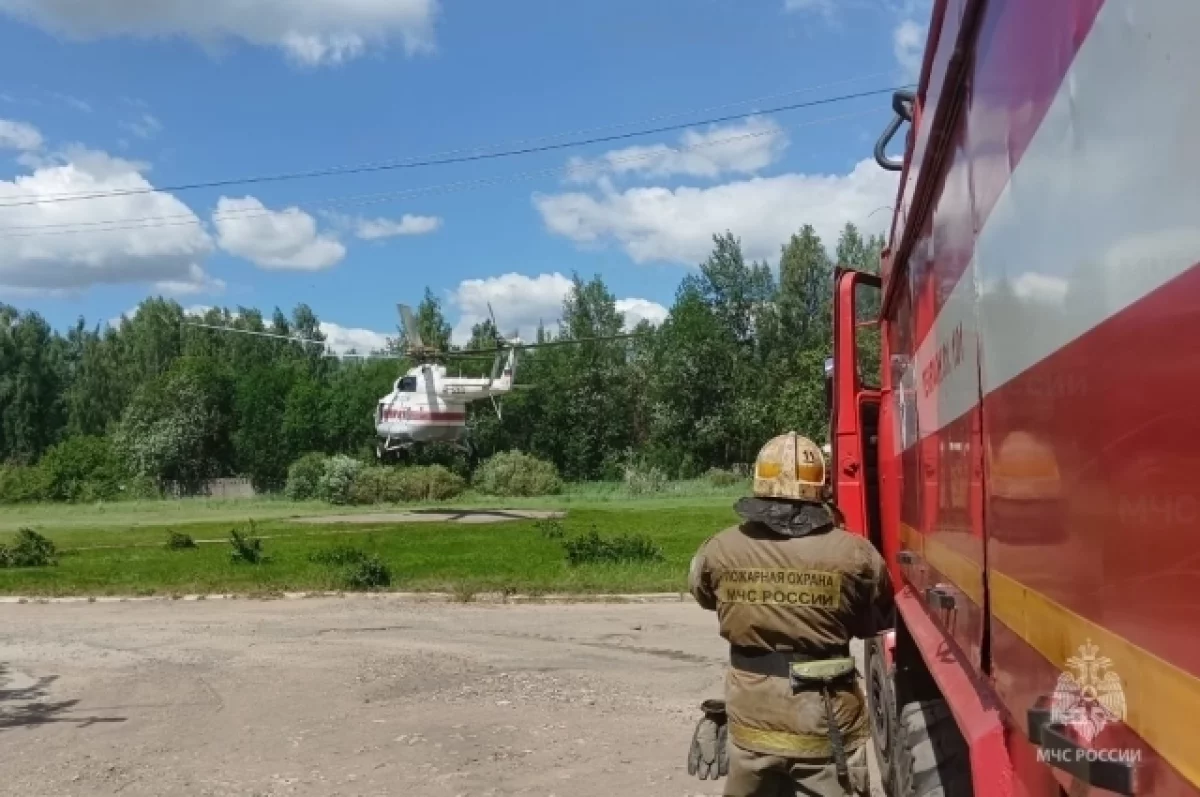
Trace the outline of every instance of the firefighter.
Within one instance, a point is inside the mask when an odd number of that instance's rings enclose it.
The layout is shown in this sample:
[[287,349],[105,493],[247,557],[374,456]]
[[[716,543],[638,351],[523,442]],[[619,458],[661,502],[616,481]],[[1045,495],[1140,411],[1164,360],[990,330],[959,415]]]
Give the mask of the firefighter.
[[727,776],[725,797],[792,794],[837,796],[869,794],[867,759],[869,727],[866,705],[849,647],[851,637],[868,638],[891,628],[894,610],[892,587],[883,558],[867,540],[844,530],[840,512],[830,504],[822,451],[811,441],[790,432],[770,440],[760,451],[755,466],[753,497],[740,499],[734,507],[742,522],[707,539],[690,563],[689,590],[701,607],[717,614],[721,636],[730,643],[730,658],[725,680],[725,700],[705,700],[689,753],[688,772],[703,779]]

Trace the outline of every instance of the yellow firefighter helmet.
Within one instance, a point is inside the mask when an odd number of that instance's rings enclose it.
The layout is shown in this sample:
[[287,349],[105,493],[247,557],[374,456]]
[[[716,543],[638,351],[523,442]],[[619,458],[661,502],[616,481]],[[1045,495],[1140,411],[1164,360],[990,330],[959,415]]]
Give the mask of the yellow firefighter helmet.
[[756,458],[753,491],[754,497],[782,499],[819,503],[826,501],[828,497],[825,460],[821,449],[810,440],[792,431],[769,440],[762,448]]
[[1054,450],[1046,443],[1033,434],[1022,431],[1015,431],[1006,436],[995,451],[989,451],[990,457],[989,491],[994,498],[1021,500],[1047,500],[1061,497],[1062,485],[1060,472]]

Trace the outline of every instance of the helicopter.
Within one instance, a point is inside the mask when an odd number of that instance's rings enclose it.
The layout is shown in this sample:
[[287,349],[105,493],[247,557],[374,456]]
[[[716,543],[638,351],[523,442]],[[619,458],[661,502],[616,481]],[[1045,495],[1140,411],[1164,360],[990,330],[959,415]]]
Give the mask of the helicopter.
[[[421,338],[411,308],[402,304],[398,305],[406,347],[404,354],[418,364],[396,380],[390,393],[377,401],[375,421],[377,436],[376,454],[380,460],[387,460],[423,444],[444,443],[465,450],[473,461],[475,453],[467,424],[467,408],[470,403],[490,399],[498,417],[502,419],[499,398],[516,389],[530,386],[514,384],[519,351],[556,346],[577,345],[588,342],[636,337],[634,333],[531,343],[524,343],[515,333],[508,339],[499,335],[494,313],[488,304],[494,348],[460,349],[442,351],[425,343]],[[446,366],[438,361],[455,358],[478,358],[484,355],[494,356],[490,376],[475,378],[447,375]]]
[[[377,400],[374,415],[377,459],[382,462],[395,461],[429,444],[443,444],[463,450],[473,462],[476,454],[467,422],[469,403],[491,400],[498,418],[502,418],[500,398],[516,389],[531,386],[514,384],[519,351],[546,347],[576,345],[588,342],[636,337],[637,333],[525,343],[515,333],[509,337],[501,337],[489,302],[494,347],[486,348],[441,350],[422,341],[414,314],[408,305],[398,304],[404,347],[400,353],[349,355],[326,352],[324,356],[406,359],[417,363],[394,381],[391,392]],[[494,358],[491,373],[485,377],[448,376],[445,362],[452,359],[479,359],[486,356]],[[312,344],[324,344],[313,339],[190,322],[191,326]]]

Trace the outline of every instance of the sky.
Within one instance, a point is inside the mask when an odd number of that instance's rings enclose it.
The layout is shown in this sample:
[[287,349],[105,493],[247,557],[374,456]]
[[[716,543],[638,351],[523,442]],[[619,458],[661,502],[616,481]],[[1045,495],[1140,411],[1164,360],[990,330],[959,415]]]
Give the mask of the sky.
[[[846,221],[869,233],[887,230],[898,178],[874,164],[871,148],[891,116],[889,92],[771,113],[776,108],[915,83],[928,24],[929,0],[290,0],[155,0],[0,0],[0,302],[39,312],[54,326],[109,324],[150,296],[166,296],[188,307],[314,308],[333,349],[375,347],[397,331],[397,302],[417,304],[428,286],[439,299],[459,341],[492,305],[502,331],[531,337],[539,321],[553,329],[572,275],[604,277],[628,323],[664,318],[679,282],[709,254],[713,235],[729,231],[741,239],[747,258],[777,263],[781,245],[807,222],[832,246]],[[326,174],[272,181],[251,178],[312,173]]]

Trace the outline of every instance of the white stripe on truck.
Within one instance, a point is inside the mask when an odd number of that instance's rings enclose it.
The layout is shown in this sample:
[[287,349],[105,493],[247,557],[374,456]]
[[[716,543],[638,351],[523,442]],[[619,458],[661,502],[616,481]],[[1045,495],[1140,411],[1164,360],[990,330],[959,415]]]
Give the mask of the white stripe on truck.
[[[1200,28],[1200,3],[1195,0],[1107,0],[1032,139],[976,240],[974,256],[908,367],[920,411],[920,438],[940,430],[979,403],[979,391],[974,378],[974,330],[981,330],[982,392],[986,396],[1200,262],[1200,50],[1194,35]],[[923,373],[942,356],[936,397],[924,397]],[[962,335],[962,356],[947,372],[944,353],[957,334]]]

